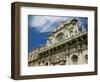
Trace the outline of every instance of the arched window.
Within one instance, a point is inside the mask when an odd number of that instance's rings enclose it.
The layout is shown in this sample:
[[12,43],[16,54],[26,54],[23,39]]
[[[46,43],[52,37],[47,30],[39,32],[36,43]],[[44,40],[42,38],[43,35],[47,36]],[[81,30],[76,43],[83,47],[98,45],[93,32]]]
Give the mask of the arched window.
[[64,35],[65,34],[61,33],[59,34],[58,34],[56,38],[58,42],[59,41],[62,41],[64,39]]
[[47,62],[45,62],[45,66],[48,66],[50,64]]
[[73,63],[77,63],[78,59],[78,56],[77,55],[73,55],[71,58],[71,59]]

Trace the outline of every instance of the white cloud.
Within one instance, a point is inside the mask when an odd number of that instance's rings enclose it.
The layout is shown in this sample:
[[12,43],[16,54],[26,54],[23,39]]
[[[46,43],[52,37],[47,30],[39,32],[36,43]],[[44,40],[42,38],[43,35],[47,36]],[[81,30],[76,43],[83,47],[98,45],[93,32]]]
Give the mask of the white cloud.
[[68,19],[68,17],[60,17],[46,16],[32,16],[31,21],[30,20],[29,25],[31,25],[31,27],[35,28],[37,31],[42,32],[48,32],[52,31],[55,27],[53,26],[54,24],[55,23]]

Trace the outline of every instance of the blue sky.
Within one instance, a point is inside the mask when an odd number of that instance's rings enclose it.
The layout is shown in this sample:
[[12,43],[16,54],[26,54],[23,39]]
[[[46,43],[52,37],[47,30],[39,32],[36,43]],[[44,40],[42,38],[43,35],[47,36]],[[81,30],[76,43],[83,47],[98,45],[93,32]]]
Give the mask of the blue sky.
[[[31,50],[40,46],[42,46],[46,43],[47,37],[48,34],[59,25],[60,21],[69,20],[71,20],[73,17],[61,16],[44,16],[32,15],[28,15],[28,52],[29,52],[33,51]],[[83,24],[86,28],[87,30],[88,24],[88,18],[86,17],[74,17],[76,18],[78,19],[79,23],[79,29],[81,32],[81,28]]]

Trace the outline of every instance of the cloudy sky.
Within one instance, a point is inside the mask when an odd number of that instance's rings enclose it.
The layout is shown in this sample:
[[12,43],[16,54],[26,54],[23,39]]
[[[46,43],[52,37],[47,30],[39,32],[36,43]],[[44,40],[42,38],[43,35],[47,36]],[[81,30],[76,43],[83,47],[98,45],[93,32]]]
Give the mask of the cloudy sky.
[[[61,21],[67,20],[71,20],[73,17],[69,17],[63,16],[64,17],[58,16],[42,16],[28,15],[28,52],[29,52],[33,51],[31,50],[37,47],[41,46],[45,44],[47,39],[47,35],[54,29],[58,26]],[[86,17],[75,17],[76,18],[79,20],[79,28],[80,26],[79,30],[81,30],[81,27],[83,23],[87,29],[88,18]]]

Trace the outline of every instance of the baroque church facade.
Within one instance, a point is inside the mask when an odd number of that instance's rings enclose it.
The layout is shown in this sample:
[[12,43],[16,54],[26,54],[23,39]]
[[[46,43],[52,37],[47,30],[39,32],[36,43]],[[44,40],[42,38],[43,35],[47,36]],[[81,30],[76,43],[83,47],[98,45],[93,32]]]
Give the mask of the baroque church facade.
[[79,23],[78,19],[74,18],[72,20],[68,21],[62,21],[57,28],[56,28],[49,34],[47,38],[47,42],[44,46],[40,47],[39,47],[35,49],[31,52],[29,53],[28,58],[28,65],[31,66],[47,66],[64,65],[72,65],[87,64],[88,62],[88,39],[86,38],[88,38],[87,34],[88,35],[85,27],[83,26],[85,25],[82,25],[82,29],[80,32],[79,27]]

